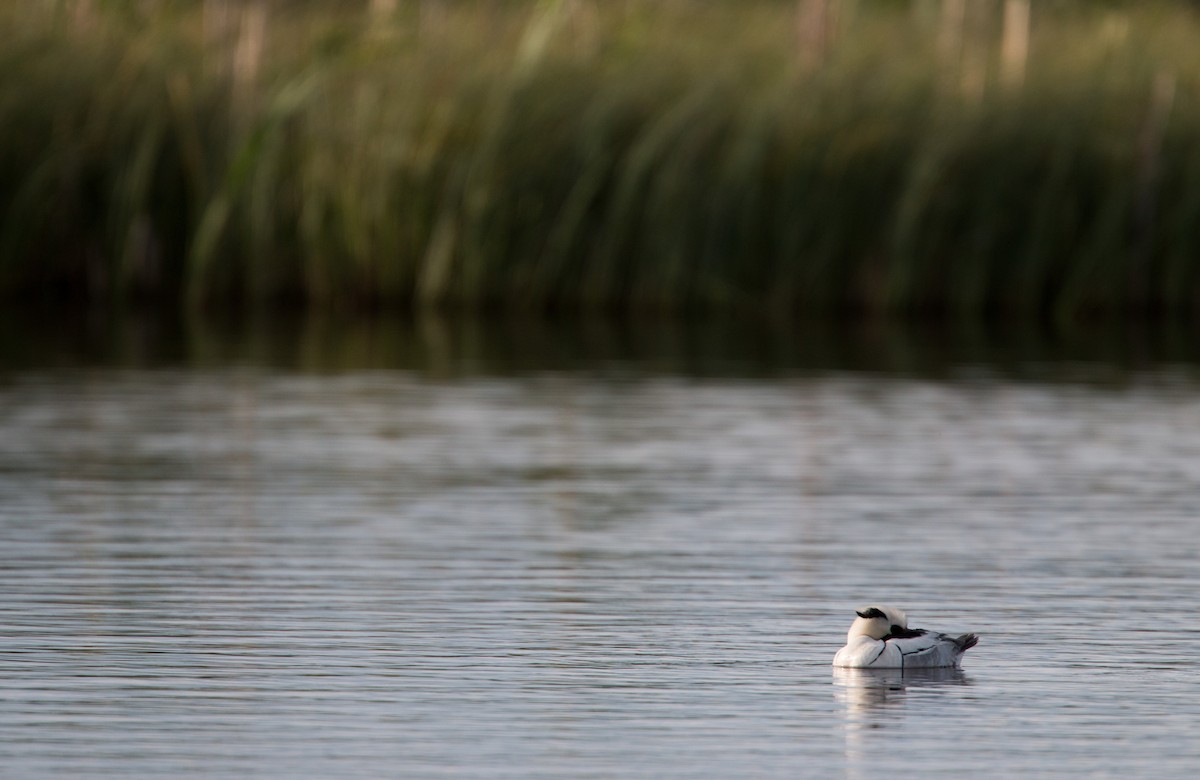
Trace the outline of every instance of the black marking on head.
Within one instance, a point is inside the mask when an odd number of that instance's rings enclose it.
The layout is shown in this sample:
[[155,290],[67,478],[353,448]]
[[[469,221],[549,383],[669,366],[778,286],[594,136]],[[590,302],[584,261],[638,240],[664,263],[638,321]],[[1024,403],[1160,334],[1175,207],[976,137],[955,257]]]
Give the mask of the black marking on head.
[[910,629],[904,628],[898,625],[892,625],[887,635],[883,638],[883,642],[892,639],[905,639],[923,636],[927,633],[925,629]]
[[864,611],[856,611],[857,615],[865,619],[880,618],[886,618],[885,613],[879,609],[874,607],[871,607]]

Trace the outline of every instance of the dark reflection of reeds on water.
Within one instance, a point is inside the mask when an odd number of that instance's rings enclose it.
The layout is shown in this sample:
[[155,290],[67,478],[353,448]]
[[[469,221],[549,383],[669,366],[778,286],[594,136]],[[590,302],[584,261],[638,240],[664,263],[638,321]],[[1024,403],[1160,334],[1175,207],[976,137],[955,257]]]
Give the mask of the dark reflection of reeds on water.
[[440,377],[519,374],[527,372],[646,373],[693,376],[775,376],[827,371],[850,371],[938,378],[987,378],[1119,382],[1139,372],[1192,372],[1200,363],[1200,343],[1187,323],[1107,321],[1061,326],[856,319],[784,320],[738,317],[541,317],[374,313],[338,316],[287,308],[267,309],[253,316],[136,311],[122,313],[12,307],[0,310],[0,368],[42,364],[48,354],[59,362],[129,366],[221,364],[236,361],[317,372],[365,369],[403,369]]

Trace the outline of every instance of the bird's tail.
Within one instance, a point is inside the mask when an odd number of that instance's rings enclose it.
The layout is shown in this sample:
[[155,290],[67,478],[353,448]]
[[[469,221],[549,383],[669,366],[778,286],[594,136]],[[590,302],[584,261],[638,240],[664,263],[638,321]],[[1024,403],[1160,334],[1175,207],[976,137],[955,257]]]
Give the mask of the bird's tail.
[[961,653],[975,646],[978,642],[979,637],[976,634],[971,633],[958,636],[954,641]]

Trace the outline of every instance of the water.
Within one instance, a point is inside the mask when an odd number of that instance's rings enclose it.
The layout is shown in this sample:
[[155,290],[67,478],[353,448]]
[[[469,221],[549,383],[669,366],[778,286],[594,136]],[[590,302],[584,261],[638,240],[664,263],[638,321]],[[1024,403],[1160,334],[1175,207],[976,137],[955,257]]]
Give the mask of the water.
[[[1200,382],[1191,364],[1062,359],[1019,347],[979,362],[927,355],[901,368],[844,356],[877,354],[859,345],[812,361],[760,340],[655,337],[564,341],[522,347],[422,331],[389,340],[370,327],[366,334],[260,338],[111,333],[94,344],[63,338],[8,358],[0,380],[0,777],[497,777],[528,778],[865,777],[911,769],[926,777],[1192,777],[1200,763],[1199,626]],[[913,625],[981,634],[961,673],[836,673],[828,666],[858,605],[872,600],[905,607]]]

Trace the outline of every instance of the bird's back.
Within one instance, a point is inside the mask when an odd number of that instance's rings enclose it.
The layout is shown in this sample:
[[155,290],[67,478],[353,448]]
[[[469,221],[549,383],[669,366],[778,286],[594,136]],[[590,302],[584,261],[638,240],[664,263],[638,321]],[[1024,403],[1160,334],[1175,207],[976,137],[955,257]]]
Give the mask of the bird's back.
[[955,637],[933,632],[928,632],[921,636],[910,638],[888,640],[888,644],[894,645],[900,657],[900,667],[905,668],[923,668],[957,666],[964,651],[977,643],[978,637],[972,634]]
[[931,632],[924,632],[919,635],[911,637],[876,640],[863,636],[854,638],[835,655],[833,665],[841,667],[866,668],[929,668],[958,666],[964,651],[974,646],[979,641],[975,634],[967,634],[957,637]]

